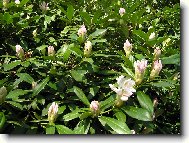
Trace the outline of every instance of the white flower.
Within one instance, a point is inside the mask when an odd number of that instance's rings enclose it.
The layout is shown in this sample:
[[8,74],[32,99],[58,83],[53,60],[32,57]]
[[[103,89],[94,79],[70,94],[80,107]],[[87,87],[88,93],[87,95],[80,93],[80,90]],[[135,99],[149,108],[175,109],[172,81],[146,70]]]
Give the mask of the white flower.
[[15,0],[15,4],[20,4],[20,1],[19,0]]
[[85,25],[82,25],[78,31],[78,35],[80,36],[84,36],[87,32],[86,27],[85,29]]
[[160,72],[162,68],[162,65],[161,60],[157,60],[153,62],[152,71],[151,69],[150,78],[152,81],[155,77],[155,76],[159,75]]
[[125,13],[125,9],[124,8],[120,8],[119,13],[122,17]]
[[158,60],[161,54],[161,49],[158,47],[157,46],[154,50],[154,60]]
[[155,32],[152,32],[149,37],[150,40],[154,39],[156,35],[155,36]]
[[132,45],[129,41],[128,38],[124,44],[124,47],[123,47],[125,51],[127,57],[129,57],[130,53],[132,49]]
[[92,43],[89,41],[88,40],[85,44],[84,51],[84,55],[89,56],[91,52],[92,48]]
[[95,112],[99,110],[99,102],[97,101],[92,101],[90,105],[90,108],[92,111],[96,111]]
[[134,93],[132,92],[136,92],[136,91],[133,87],[135,86],[135,82],[133,80],[125,78],[124,77],[122,74],[121,76],[120,76],[117,78],[116,78],[118,86],[118,88],[115,87],[115,85],[109,84],[110,88],[115,92],[116,92],[118,96],[119,96],[122,101],[126,101],[128,100],[128,96],[129,97]]

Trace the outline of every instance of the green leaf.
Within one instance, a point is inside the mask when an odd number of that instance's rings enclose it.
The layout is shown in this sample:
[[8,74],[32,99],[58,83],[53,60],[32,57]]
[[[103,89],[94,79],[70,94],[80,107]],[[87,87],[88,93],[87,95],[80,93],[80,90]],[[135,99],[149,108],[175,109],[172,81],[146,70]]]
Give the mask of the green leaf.
[[46,49],[44,48],[48,47],[48,45],[42,45],[42,46],[35,48],[40,51]]
[[120,110],[118,110],[115,114],[116,118],[119,120],[123,122],[126,122],[126,115]]
[[5,122],[5,116],[3,112],[0,112],[0,131],[3,127]]
[[148,110],[151,114],[152,117],[153,114],[153,110],[154,112],[153,105],[153,104],[149,96],[145,94],[141,91],[138,91],[137,94],[137,98],[142,108],[144,108]]
[[65,104],[64,106],[59,107],[58,110],[58,114],[62,114],[66,108]]
[[28,93],[28,91],[20,89],[15,89],[17,90],[10,91],[8,95],[6,97],[7,99],[11,98],[12,99],[18,99],[19,96],[24,95],[27,93]]
[[6,101],[6,103],[8,103],[14,107],[19,108],[17,109],[23,110],[23,108],[21,104],[13,101]]
[[86,96],[81,89],[75,86],[73,87],[74,91],[80,100],[85,104],[89,106],[90,104],[90,103],[87,98]]
[[160,87],[169,88],[176,85],[174,85],[175,83],[175,81],[159,81],[157,82],[149,83],[153,86]]
[[16,61],[8,64],[4,64],[3,66],[4,68],[4,71],[6,71],[10,70],[14,68],[22,63],[21,61]]
[[140,38],[145,41],[149,38],[148,37],[146,33],[140,30],[133,30],[133,34],[138,36]]
[[74,54],[79,57],[82,57],[83,53],[80,49],[79,46],[74,46],[76,45],[72,44],[70,45],[69,46],[69,50]]
[[73,130],[74,132],[74,134],[84,134],[84,124],[83,126],[79,126],[77,127]]
[[91,20],[90,15],[86,12],[80,12],[80,14],[87,23],[89,26],[91,22]]
[[56,125],[56,128],[59,134],[73,134],[73,131],[67,127],[63,125]]
[[69,5],[67,9],[67,17],[69,20],[70,21],[71,21],[74,14],[74,9],[72,5]]
[[126,124],[126,123],[119,120],[117,120],[113,118],[103,116],[99,118],[99,120],[104,127],[106,124],[112,128],[116,133],[121,134],[131,134],[131,132],[127,125]]
[[28,84],[29,82],[31,85],[34,80],[29,74],[25,73],[18,73],[17,76],[20,77],[21,80],[24,81],[28,82]]
[[92,115],[91,112],[84,112],[84,114],[83,112],[79,118],[82,120],[86,118],[87,118],[87,117]]
[[22,0],[19,5],[21,7],[25,5],[29,0]]
[[89,35],[89,36],[93,38],[104,35],[107,30],[108,29],[97,29],[96,31]]
[[176,55],[172,55],[168,57],[163,57],[162,60],[162,64],[180,64],[180,54],[174,54]]
[[76,81],[81,82],[85,79],[85,74],[88,73],[84,70],[72,70],[71,73],[72,76]]
[[121,64],[122,67],[128,75],[134,79],[134,74],[130,69],[125,67],[124,64]]
[[13,22],[13,20],[12,15],[11,15],[7,12],[6,11],[3,18],[7,23],[8,24],[9,24]]
[[64,115],[63,119],[64,117],[64,121],[69,121],[79,117],[80,115],[79,111],[82,111],[78,109],[75,110],[65,115]]
[[111,96],[105,100],[100,102],[100,107],[101,111],[103,111],[108,108],[114,105],[115,100],[115,96]]
[[130,117],[140,120],[145,121],[152,121],[152,117],[150,113],[149,114],[148,110],[141,108],[134,107],[130,106],[126,106],[128,107],[123,107],[122,110],[127,113]]
[[45,87],[49,80],[49,77],[48,77],[44,79],[41,83],[37,84],[38,85],[34,88],[32,96],[37,96],[35,95],[39,94],[40,91],[43,90],[44,86]]
[[46,134],[55,134],[55,126],[49,125],[47,125],[46,130]]
[[62,49],[59,49],[57,53],[58,53],[59,56],[63,57],[64,61],[67,61],[71,53],[71,51],[69,49],[69,45],[65,44],[60,48]]

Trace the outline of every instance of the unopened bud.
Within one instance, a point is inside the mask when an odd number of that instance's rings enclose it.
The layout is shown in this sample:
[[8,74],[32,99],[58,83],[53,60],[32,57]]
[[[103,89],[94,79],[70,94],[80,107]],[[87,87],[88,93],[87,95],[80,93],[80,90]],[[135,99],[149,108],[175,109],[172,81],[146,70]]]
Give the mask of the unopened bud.
[[85,44],[84,50],[84,54],[87,58],[91,53],[92,49],[92,43],[89,41],[88,40]]
[[16,52],[18,57],[22,60],[24,59],[24,52],[23,48],[19,45],[16,45]]
[[122,17],[125,13],[125,9],[124,8],[120,8],[119,13]]
[[37,29],[35,29],[32,33],[35,38],[37,35]]
[[151,69],[150,78],[152,80],[156,77],[154,76],[158,76],[160,71],[161,71],[162,67],[162,65],[161,60],[157,60],[153,62],[152,71]]
[[6,8],[9,2],[9,0],[3,0],[3,6]]
[[157,46],[154,50],[154,61],[159,60],[161,53],[161,49],[158,47]]
[[155,32],[152,32],[149,37],[149,40],[153,40],[154,39],[156,35],[155,36]]
[[32,89],[33,89],[37,86],[37,82],[34,82],[33,80],[32,85]]
[[130,42],[128,40],[128,38],[124,44],[124,48],[126,55],[126,57],[129,57],[132,49],[132,44],[130,44]]
[[162,42],[163,47],[164,47],[168,46],[171,40],[172,39],[168,38],[166,40]]
[[82,25],[79,29],[77,35],[78,33],[79,38],[78,36],[78,40],[81,44],[82,43],[84,42],[87,31],[85,27],[85,25]]
[[5,100],[7,93],[7,91],[6,86],[5,88],[4,86],[0,88],[0,104],[2,104]]
[[58,111],[58,104],[54,102],[53,102],[51,106],[49,108],[48,113],[48,117],[49,123],[54,123],[57,117]]
[[54,56],[55,52],[54,47],[52,46],[48,46],[48,56]]
[[92,101],[90,105],[90,109],[93,115],[93,117],[96,116],[98,116],[100,111],[100,105],[98,101]]
[[135,72],[135,81],[138,86],[142,81],[144,77],[145,71],[147,67],[147,60],[144,59],[140,61],[138,60],[134,62]]
[[47,3],[43,1],[39,6],[42,11],[45,12],[48,10],[49,10],[48,3]]
[[156,108],[158,104],[158,99],[156,97],[153,101],[153,105],[155,109]]

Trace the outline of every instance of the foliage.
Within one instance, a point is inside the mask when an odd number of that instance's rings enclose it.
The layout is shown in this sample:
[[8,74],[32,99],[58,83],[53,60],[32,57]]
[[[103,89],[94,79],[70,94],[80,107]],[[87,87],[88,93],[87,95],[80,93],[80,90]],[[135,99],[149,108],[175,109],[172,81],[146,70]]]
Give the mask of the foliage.
[[[0,106],[0,132],[8,134],[132,134],[134,129],[136,134],[180,134],[180,9],[179,2],[173,0],[172,2],[163,0],[159,2],[155,0],[151,1],[141,0],[84,0],[52,0],[48,2],[48,8],[45,10],[39,7],[43,1],[39,0],[20,0],[20,4],[17,4],[12,0],[6,6],[0,1],[0,33],[1,37],[0,44],[0,87],[6,87],[7,93],[5,100]],[[148,65],[141,84],[135,86],[136,92],[134,92],[122,106],[118,107],[114,104],[117,96],[115,92],[111,90],[109,84],[115,84],[116,78],[122,75],[135,81],[135,73],[134,62],[143,59],[148,60]],[[161,51],[161,59],[163,66],[158,76],[150,81],[150,73],[155,55],[153,55],[155,47],[160,47]],[[53,102],[58,103],[58,110],[56,121],[51,124],[48,120],[48,109]],[[132,45],[132,50],[129,57],[125,54],[124,48],[124,43],[127,38]],[[99,102],[100,106],[100,110],[93,115],[91,111],[90,104],[94,100]],[[87,57],[84,53],[85,43],[90,40],[92,44],[92,51]],[[78,30],[84,24],[87,31],[83,39],[78,34]],[[18,57],[16,50],[16,45],[20,45],[24,51],[24,57]],[[48,46],[54,46],[55,55],[48,55]],[[125,8],[125,13],[122,17],[119,13],[120,8]],[[156,36],[152,39],[148,38],[154,32]]]

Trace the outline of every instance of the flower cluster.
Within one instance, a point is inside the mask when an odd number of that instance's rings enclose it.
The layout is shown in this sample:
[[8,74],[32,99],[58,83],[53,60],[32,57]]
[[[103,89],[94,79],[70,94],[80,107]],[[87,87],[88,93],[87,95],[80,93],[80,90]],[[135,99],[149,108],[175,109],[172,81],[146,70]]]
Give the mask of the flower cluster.
[[117,93],[117,104],[119,104],[118,106],[123,103],[120,101],[127,101],[129,97],[134,93],[132,92],[136,92],[135,88],[134,90],[135,83],[136,82],[130,79],[126,78],[125,79],[123,75],[119,76],[117,79],[116,77],[118,87],[116,89],[115,85],[109,84],[110,88],[115,92]]
[[48,3],[47,3],[43,1],[39,6],[42,11],[45,12],[48,10],[49,10]]
[[123,47],[126,54],[126,57],[129,57],[132,49],[132,45],[129,41],[128,38],[124,44],[124,47]]
[[16,45],[16,52],[18,57],[22,60],[24,59],[24,52],[23,48],[19,45]]
[[122,17],[125,13],[125,9],[124,8],[120,8],[119,13]]
[[84,54],[87,58],[91,53],[92,49],[92,43],[89,41],[88,40],[85,44],[84,50]]
[[95,116],[99,116],[98,115],[100,111],[100,105],[98,101],[92,101],[90,105],[90,109],[93,115],[93,117]]
[[54,47],[52,46],[48,46],[48,56],[54,56],[55,52]]

